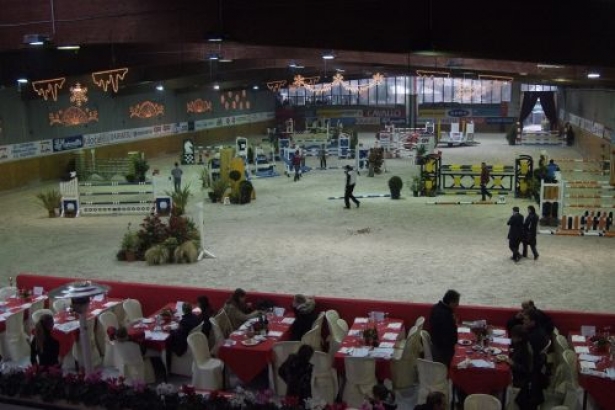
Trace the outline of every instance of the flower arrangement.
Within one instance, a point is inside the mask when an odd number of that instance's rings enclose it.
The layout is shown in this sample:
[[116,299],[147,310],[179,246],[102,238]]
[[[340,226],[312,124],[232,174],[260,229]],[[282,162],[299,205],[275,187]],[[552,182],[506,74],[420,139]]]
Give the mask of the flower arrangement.
[[378,335],[377,328],[373,325],[363,330],[362,335],[364,342],[365,346],[374,346],[374,347],[378,345]]
[[135,410],[199,410],[203,409],[220,410],[346,410],[347,406],[343,403],[328,405],[322,401],[311,399],[302,403],[295,397],[277,398],[270,390],[253,392],[238,388],[235,392],[225,393],[214,391],[206,395],[198,394],[193,387],[185,385],[178,388],[170,384],[163,383],[155,387],[150,387],[143,384],[127,384],[123,378],[103,379],[99,372],[89,375],[69,373],[64,375],[59,367],[45,367],[33,366],[24,370],[16,366],[11,367],[4,364],[0,372],[0,395],[10,397],[17,400],[24,399],[31,403],[37,400],[50,404],[64,401],[71,404],[110,410],[130,409]]
[[486,325],[480,324],[475,324],[470,328],[472,333],[475,335],[476,341],[478,344],[482,344],[486,339],[488,334],[488,329]]
[[32,295],[32,293],[30,289],[25,288],[21,288],[18,292],[18,296],[23,299],[27,299],[31,297]]

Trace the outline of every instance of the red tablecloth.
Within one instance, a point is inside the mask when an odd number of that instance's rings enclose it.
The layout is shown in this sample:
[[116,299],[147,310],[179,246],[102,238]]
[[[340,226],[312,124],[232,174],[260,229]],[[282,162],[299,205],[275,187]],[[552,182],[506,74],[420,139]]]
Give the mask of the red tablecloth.
[[157,329],[156,318],[162,310],[167,309],[174,311],[177,304],[169,303],[149,317],[134,324],[128,329],[129,336],[135,340],[140,332],[145,332],[145,347],[162,352],[166,347],[167,340],[170,336],[170,330],[178,325],[178,316],[173,316],[171,320],[164,321],[160,324],[160,328]]
[[[579,384],[595,401],[599,405],[601,409],[607,410],[612,409],[615,404],[615,381],[608,378],[604,378],[593,375],[579,373]],[[615,364],[611,362],[609,355],[608,350],[604,351],[597,349],[593,346],[592,342],[586,339],[584,342],[572,340],[572,336],[579,336],[579,333],[570,335],[571,342],[574,347],[581,346],[585,346],[589,348],[591,355],[602,357],[596,364],[596,371],[603,372],[608,368]]]
[[[491,394],[497,392],[504,391],[508,387],[512,380],[512,373],[507,363],[500,363],[495,360],[495,355],[474,350],[472,345],[464,346],[466,345],[457,344],[454,357],[449,368],[449,376],[455,386],[468,394]],[[478,368],[474,367],[458,368],[458,364],[467,358],[472,360],[481,359],[495,363],[495,368]],[[499,348],[507,356],[509,346],[505,344],[499,344],[491,342],[488,347]],[[459,340],[469,340],[474,342],[475,338],[472,333],[459,333]]]
[[237,376],[242,381],[246,383],[252,380],[263,371],[272,360],[272,349],[274,344],[279,341],[288,340],[290,327],[292,323],[289,317],[269,317],[269,332],[281,332],[281,336],[271,337],[268,336],[266,340],[254,346],[245,346],[240,342],[248,338],[245,333],[238,331],[231,334],[230,338],[233,342],[227,342],[218,349],[218,356]]
[[[60,357],[63,357],[68,354],[79,337],[79,329],[78,325],[79,315],[75,313],[69,315],[66,311],[62,311],[54,314],[54,328],[52,332],[53,337],[60,343]],[[100,301],[92,301],[88,307],[87,318],[89,320],[114,307],[122,301],[121,299],[110,298]],[[72,327],[69,329],[62,329],[62,325],[65,325],[71,321],[77,327]]]
[[[369,323],[367,318],[356,318],[350,329],[348,334],[344,338],[340,347],[334,357],[334,366],[341,374],[344,370],[344,360],[347,355],[348,348],[360,347],[364,347],[364,341],[361,333],[368,327]],[[405,333],[404,325],[402,320],[386,318],[382,321],[376,323],[378,335],[378,339],[380,343],[391,343],[395,344],[401,339]],[[376,375],[379,380],[391,379],[390,358],[377,357],[376,362]],[[391,340],[386,340],[382,337],[388,333],[396,337]]]
[[[20,311],[24,311],[24,321],[29,317],[29,309],[32,303],[42,300],[45,301],[49,298],[45,295],[42,296],[24,299],[16,296],[7,298],[5,302],[1,303],[0,306],[4,309],[4,313],[19,313]],[[0,319],[0,333],[1,333],[6,331],[6,320],[3,316]]]

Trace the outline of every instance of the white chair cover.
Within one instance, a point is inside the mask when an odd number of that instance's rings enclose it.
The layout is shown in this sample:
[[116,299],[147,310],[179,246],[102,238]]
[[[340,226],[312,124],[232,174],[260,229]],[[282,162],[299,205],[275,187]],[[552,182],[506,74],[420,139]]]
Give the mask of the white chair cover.
[[325,313],[324,311],[319,313],[316,319],[312,325],[312,329],[317,326],[318,326],[321,328],[321,332],[322,331],[324,323]]
[[334,310],[328,310],[325,312],[325,316],[329,333],[329,340],[335,340],[341,343],[343,336],[341,336],[342,331],[339,328],[338,321],[340,318],[338,312]]
[[326,353],[316,351],[312,357],[311,362],[313,364],[313,368],[311,382],[311,388],[312,398],[316,400],[323,400],[329,404],[333,403],[338,393],[339,388],[338,383],[337,373],[332,366],[331,357]]
[[115,360],[114,355],[115,343],[110,340],[107,333],[107,329],[110,327],[117,329],[119,328],[119,324],[116,315],[112,312],[107,311],[98,316],[98,320],[103,329],[105,336],[105,344],[103,349],[101,349],[103,352],[103,365],[106,367],[114,366]]
[[125,313],[124,323],[128,325],[134,322],[143,318],[143,315],[141,303],[135,299],[125,299],[122,305]]
[[188,337],[187,341],[191,355],[194,357],[192,369],[192,384],[196,389],[219,390],[223,388],[223,369],[224,365],[222,361],[211,357],[209,349],[209,344],[207,338],[201,331],[191,333]]
[[322,351],[321,330],[320,326],[316,326],[304,334],[304,335],[301,339],[301,343],[309,345],[316,351]]
[[0,288],[0,301],[5,301],[10,297],[15,296],[17,293],[17,288],[13,286],[8,286],[6,287]]
[[33,312],[31,316],[32,324],[35,326],[43,315],[47,314],[53,317],[54,313],[52,310],[48,309],[40,309],[34,312]]
[[[87,330],[89,337],[91,356],[92,366],[95,368],[102,364],[102,359],[99,351],[96,344],[95,331],[96,317],[93,316],[87,320]],[[72,354],[75,360],[79,363],[80,367],[82,367],[84,362],[83,359],[83,354],[81,346],[81,342],[80,337],[74,344],[72,350]]]
[[[188,377],[192,376],[194,357],[190,349],[188,349],[183,355],[179,356],[172,352],[171,367],[169,372],[172,374]],[[202,322],[194,328],[189,332],[189,336],[196,333],[202,333]],[[209,353],[209,347],[207,347],[208,351]]]
[[408,388],[418,383],[417,365],[416,362],[420,355],[421,349],[421,342],[416,325],[410,329],[406,343],[399,359],[391,361],[391,372],[393,387],[396,390],[400,390]]
[[[45,299],[42,299],[38,300],[32,301],[29,311],[30,314],[27,322],[26,331],[27,334],[30,335],[34,329],[35,323],[33,319],[34,313],[44,308]],[[47,309],[46,310],[50,311],[52,316],[53,316],[53,312]]]
[[346,357],[344,362],[345,366],[346,381],[343,394],[343,401],[347,403],[350,408],[360,408],[366,397],[371,396],[373,388],[377,383],[376,374],[376,363],[374,358],[364,357]]
[[19,362],[30,355],[30,347],[28,342],[29,338],[26,334],[24,328],[24,310],[10,315],[6,320],[6,327],[3,350],[4,356],[10,360]]
[[496,398],[490,395],[484,394],[474,394],[467,396],[464,402],[464,410],[501,410],[501,402]]
[[423,328],[425,321],[425,317],[423,316],[419,316],[416,320],[414,326],[416,326],[419,332],[423,330]]
[[136,343],[128,341],[114,343],[115,345],[114,365],[119,371],[120,375],[125,376],[127,383],[155,383],[155,374],[150,360],[143,358],[139,345]]
[[233,327],[229,317],[224,309],[222,308],[215,317],[214,317],[223,334],[224,338],[228,338],[233,331]]
[[432,359],[433,361],[431,335],[425,330],[421,330],[420,333],[423,352],[423,357],[424,359],[432,361]]
[[274,343],[272,350],[273,352],[273,360],[270,364],[269,369],[269,380],[271,389],[275,391],[276,395],[281,396],[285,396],[287,387],[283,379],[278,376],[278,371],[281,366],[286,360],[290,354],[297,353],[302,343],[298,341],[285,341],[281,342]]
[[224,343],[225,339],[221,329],[217,321],[214,317],[210,317],[209,320],[212,326],[212,331],[210,335],[213,335],[213,346],[210,352],[216,358],[219,349]]
[[429,393],[433,391],[441,391],[447,398],[445,403],[448,403],[449,384],[448,379],[448,370],[444,364],[419,358],[417,361],[417,366],[419,382],[418,404],[424,404]]
[[55,299],[52,304],[52,305],[54,312],[58,313],[59,312],[64,311],[68,308],[71,307],[71,300],[69,299]]

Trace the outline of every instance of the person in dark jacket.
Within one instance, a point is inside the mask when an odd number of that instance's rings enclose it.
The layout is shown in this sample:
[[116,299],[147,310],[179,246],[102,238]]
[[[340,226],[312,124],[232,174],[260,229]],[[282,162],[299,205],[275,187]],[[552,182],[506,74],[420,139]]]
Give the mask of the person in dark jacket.
[[441,301],[432,307],[429,324],[431,331],[431,336],[433,347],[432,356],[433,354],[433,361],[442,363],[449,367],[455,351],[455,346],[458,340],[457,327],[454,311],[459,306],[460,298],[460,294],[454,290],[448,290]]
[[480,185],[482,201],[486,201],[486,197],[487,195],[490,199],[492,198],[492,194],[487,190],[487,185],[490,181],[491,177],[490,176],[489,170],[485,162],[481,162],[481,166]]
[[536,360],[534,351],[529,343],[526,331],[522,325],[515,325],[511,330],[511,352],[507,361],[510,365],[513,377],[513,386],[520,389],[516,397],[515,401],[519,408],[525,410],[535,410],[544,400],[542,389],[539,382],[535,367]]
[[426,399],[426,403],[419,405],[415,406],[414,410],[445,410],[446,408],[445,396],[444,393],[438,391],[434,391],[429,393]]
[[188,349],[187,339],[190,331],[199,325],[200,321],[197,315],[192,312],[192,304],[184,302],[182,306],[182,316],[179,322],[178,328],[170,332],[170,336],[167,340],[166,357],[166,365],[167,369],[171,369],[171,363],[172,353],[175,353],[178,357],[184,355]]
[[565,127],[566,137],[566,142],[568,146],[570,146],[574,145],[575,135],[574,131],[571,124],[567,122]]
[[212,309],[207,296],[203,295],[197,298],[197,304],[200,312],[197,316],[199,322],[202,322],[202,332],[207,336],[210,347],[212,346],[213,339],[213,335],[211,333],[212,326],[209,319],[214,315],[213,309]]
[[318,314],[315,310],[315,301],[313,298],[300,294],[294,296],[292,305],[295,317],[295,320],[291,326],[291,340],[296,341],[300,341],[301,339],[311,328],[318,315]]
[[300,150],[297,149],[294,154],[293,158],[292,159],[292,163],[295,174],[294,175],[294,180],[295,182],[301,179],[301,155]]
[[41,316],[35,327],[35,334],[31,342],[30,347],[31,353],[30,358],[32,365],[49,366],[59,365],[59,352],[60,348],[59,343],[51,334],[54,326],[54,320],[52,315],[46,314]]
[[357,208],[360,206],[360,203],[353,194],[357,179],[357,174],[356,170],[354,170],[352,166],[346,165],[344,168],[346,176],[345,191],[344,197],[345,209],[350,209],[350,199],[354,202]]
[[524,222],[523,215],[519,213],[519,207],[514,206],[513,209],[513,213],[506,224],[509,226],[508,238],[509,242],[509,248],[512,253],[512,259],[516,262],[520,261],[521,255],[519,252],[519,246],[523,238],[524,228]]
[[528,214],[524,222],[523,254],[523,257],[527,257],[528,253],[527,251],[528,245],[531,249],[535,260],[537,260],[539,256],[536,246],[537,244],[537,228],[539,219],[536,213],[535,207],[532,205],[528,205]]
[[296,354],[291,354],[283,364],[279,368],[278,373],[287,385],[287,391],[286,395],[289,397],[297,397],[302,404],[305,399],[311,398],[311,379],[313,367],[310,361],[315,350],[310,346],[305,344],[301,346]]
[[527,312],[531,310],[535,311],[537,325],[541,327],[544,331],[546,335],[550,335],[553,331],[555,326],[550,316],[540,309],[537,308],[533,300],[529,299],[525,300],[521,303],[521,310],[516,313],[514,317],[508,320],[507,325],[507,329],[509,333],[515,325],[523,325],[525,316]]

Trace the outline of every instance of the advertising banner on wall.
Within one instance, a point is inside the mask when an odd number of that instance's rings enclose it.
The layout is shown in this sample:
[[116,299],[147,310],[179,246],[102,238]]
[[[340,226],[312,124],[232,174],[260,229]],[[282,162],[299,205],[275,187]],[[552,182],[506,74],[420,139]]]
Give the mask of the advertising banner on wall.
[[39,155],[40,149],[40,145],[37,140],[36,142],[31,142],[16,144],[11,145],[11,151],[10,155],[12,159],[20,159],[32,157]]
[[53,152],[60,152],[84,148],[83,139],[83,135],[76,135],[78,136],[73,136],[62,138],[57,138],[53,139]]

